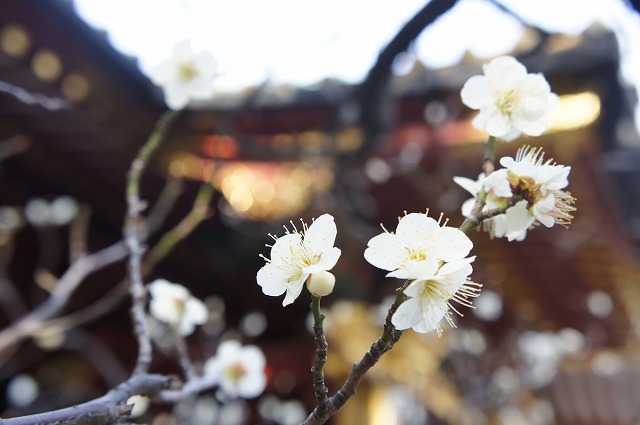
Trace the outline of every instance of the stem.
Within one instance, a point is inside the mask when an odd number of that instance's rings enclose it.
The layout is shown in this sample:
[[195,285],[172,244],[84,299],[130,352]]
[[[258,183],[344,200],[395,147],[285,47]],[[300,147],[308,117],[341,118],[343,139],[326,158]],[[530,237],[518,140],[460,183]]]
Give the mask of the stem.
[[[495,153],[495,137],[489,136],[485,144],[484,154],[482,167],[485,177],[490,175],[494,171]],[[476,201],[471,211],[470,216],[477,218],[472,219],[466,219],[460,227],[461,231],[463,226],[468,227],[481,215],[486,201],[487,192],[482,188],[476,197]],[[480,222],[477,223],[467,230],[462,230],[466,233],[479,225]]]
[[325,316],[321,313],[320,304],[321,297],[312,295],[311,309],[314,319],[314,324],[313,328],[315,336],[316,348],[316,361],[311,370],[313,375],[313,385],[318,406],[317,407],[318,411],[325,413],[328,407],[328,390],[325,384],[324,377],[324,366],[327,360],[327,352],[328,346],[323,327],[323,323]]
[[460,225],[459,230],[467,234],[471,231],[477,227],[484,221],[491,218],[501,214],[504,214],[508,208],[512,206],[516,201],[511,200],[503,207],[497,208],[492,210],[480,213],[476,215],[472,218],[468,218]]
[[179,332],[177,326],[172,326],[172,332],[174,336],[179,362],[187,381],[193,380],[197,376],[189,355],[188,347],[185,339]]
[[149,160],[165,137],[170,126],[178,116],[179,111],[167,111],[159,119],[154,130],[139,151],[129,170],[126,191],[128,210],[125,218],[124,235],[129,253],[128,272],[130,283],[130,293],[132,300],[131,314],[135,333],[137,337],[139,351],[134,374],[146,373],[152,359],[152,348],[145,317],[145,290],[142,278],[141,266],[143,251],[140,239],[140,224],[142,220],[141,213],[144,207],[139,194],[140,178]]
[[493,172],[495,168],[494,166],[495,158],[495,140],[496,140],[494,136],[489,136],[487,140],[485,145],[485,149],[483,161],[483,170],[486,176],[487,176]]
[[174,248],[176,244],[186,238],[204,219],[208,218],[211,212],[209,205],[214,193],[212,185],[205,181],[200,187],[193,204],[191,211],[173,228],[164,234],[157,244],[150,250],[144,260],[142,267],[143,275],[149,271]]
[[357,386],[369,369],[375,365],[386,352],[392,349],[395,344],[400,338],[403,332],[396,329],[391,320],[399,305],[405,301],[406,297],[403,292],[410,282],[408,280],[401,288],[397,289],[395,300],[388,312],[385,322],[382,335],[377,341],[372,344],[370,348],[364,355],[361,360],[354,364],[350,373],[342,387],[336,394],[328,399],[326,409],[321,409],[320,403],[308,417],[302,425],[317,425],[325,423],[328,419],[340,410],[348,400],[351,397],[356,393]]

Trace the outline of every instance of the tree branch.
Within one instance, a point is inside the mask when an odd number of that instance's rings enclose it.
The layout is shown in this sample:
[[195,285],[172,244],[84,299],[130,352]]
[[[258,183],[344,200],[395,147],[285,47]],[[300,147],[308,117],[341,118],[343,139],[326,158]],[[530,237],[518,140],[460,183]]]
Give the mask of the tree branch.
[[133,376],[100,398],[78,405],[54,411],[20,417],[16,418],[0,420],[0,425],[38,425],[42,424],[69,425],[105,425],[114,423],[131,413],[133,406],[125,404],[128,398],[137,394],[154,398],[161,390],[170,388],[174,385],[175,379],[168,376],[144,374],[139,374]]
[[403,332],[395,328],[391,322],[391,318],[396,311],[399,305],[405,301],[406,297],[403,292],[410,282],[406,282],[403,286],[396,291],[396,297],[394,302],[388,311],[385,322],[382,336],[375,342],[371,346],[362,359],[354,364],[350,373],[342,387],[335,395],[328,399],[327,404],[325,409],[320,409],[320,403],[302,424],[305,425],[319,425],[324,423],[341,409],[348,400],[351,397],[356,393],[356,389],[358,385],[370,368],[374,366],[386,352],[392,349],[395,344],[400,338]]
[[376,62],[370,70],[366,78],[358,88],[355,97],[360,107],[360,120],[364,134],[364,141],[357,154],[361,155],[373,147],[377,141],[380,134],[384,132],[389,124],[389,111],[383,107],[386,103],[385,99],[388,85],[391,75],[391,67],[396,56],[407,50],[411,42],[416,39],[423,30],[452,8],[458,0],[433,0],[428,3],[405,24],[396,35],[386,46],[379,55]]
[[180,112],[171,110],[164,113],[159,119],[153,132],[139,151],[130,168],[128,174],[126,194],[128,208],[123,233],[129,253],[128,271],[130,286],[130,292],[132,300],[131,314],[135,333],[137,337],[139,351],[134,374],[146,373],[152,360],[152,348],[145,318],[145,288],[142,279],[141,267],[143,252],[140,234],[141,213],[144,208],[144,204],[140,198],[139,189],[141,176],[151,157],[165,137],[171,125],[175,120]]
[[327,352],[328,346],[323,327],[323,323],[325,316],[321,313],[319,296],[312,295],[311,309],[314,319],[314,324],[313,328],[315,336],[316,350],[316,360],[315,365],[311,369],[313,377],[313,385],[316,399],[318,403],[317,409],[320,414],[324,414],[328,407],[328,390],[325,384],[324,377],[324,366],[327,360]]

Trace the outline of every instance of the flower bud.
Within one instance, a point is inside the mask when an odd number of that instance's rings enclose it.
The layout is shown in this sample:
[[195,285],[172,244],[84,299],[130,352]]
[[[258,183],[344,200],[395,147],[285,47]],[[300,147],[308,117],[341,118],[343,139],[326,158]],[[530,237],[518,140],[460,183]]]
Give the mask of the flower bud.
[[333,290],[335,283],[335,277],[332,273],[325,271],[320,272],[311,274],[307,284],[308,289],[312,295],[317,296],[325,296],[331,294]]

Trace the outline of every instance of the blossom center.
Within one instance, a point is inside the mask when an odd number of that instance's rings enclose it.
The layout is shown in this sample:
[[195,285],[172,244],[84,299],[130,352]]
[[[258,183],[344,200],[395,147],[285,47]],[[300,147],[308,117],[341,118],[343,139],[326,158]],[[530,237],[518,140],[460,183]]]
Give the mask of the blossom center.
[[185,300],[181,298],[175,297],[173,297],[172,300],[173,305],[175,309],[179,316],[182,316],[185,310]]
[[232,382],[237,382],[243,378],[247,373],[246,368],[240,363],[235,363],[226,368],[226,375]]
[[451,295],[446,293],[442,291],[441,285],[437,281],[429,280],[424,282],[424,285],[422,291],[422,296],[426,299],[432,300],[435,299],[443,299],[446,303],[451,297]]
[[178,67],[178,79],[184,82],[188,82],[194,80],[198,73],[198,71],[193,61],[186,61],[180,63]]
[[536,182],[535,178],[528,176],[519,176],[508,170],[507,175],[512,191],[514,195],[521,195],[528,203],[531,206],[543,197],[541,190],[542,184]]
[[421,248],[413,249],[409,248],[408,251],[409,251],[408,256],[410,260],[418,262],[425,261],[427,258],[427,254],[426,250]]
[[505,93],[504,93],[497,97],[496,102],[496,107],[505,115],[510,117],[516,108],[519,96],[516,90],[512,89]]

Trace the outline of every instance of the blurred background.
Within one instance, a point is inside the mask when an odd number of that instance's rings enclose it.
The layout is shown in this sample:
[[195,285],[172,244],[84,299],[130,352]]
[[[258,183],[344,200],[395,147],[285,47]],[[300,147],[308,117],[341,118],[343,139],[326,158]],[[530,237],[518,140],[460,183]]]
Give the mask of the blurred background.
[[[189,210],[200,184],[210,182],[215,189],[211,215],[147,276],[182,283],[209,306],[212,319],[188,341],[197,362],[213,354],[220,340],[231,337],[262,347],[268,360],[268,385],[265,395],[251,401],[228,401],[215,392],[202,395],[193,409],[193,424],[297,424],[315,405],[309,370],[314,355],[307,294],[285,309],[278,298],[264,296],[254,279],[271,234],[282,235],[282,224],[330,213],[336,218],[341,256],[334,295],[323,298],[330,349],[326,372],[331,394],[341,386],[352,365],[377,337],[398,282],[366,263],[362,255],[368,240],[380,232],[380,223],[393,230],[403,211],[444,213],[455,227],[463,221],[458,209],[469,195],[452,181],[452,176],[478,177],[486,135],[469,125],[473,114],[460,101],[459,92],[466,79],[482,72],[482,64],[501,53],[516,56],[532,72],[543,72],[560,98],[546,135],[498,145],[497,154],[512,156],[523,143],[543,147],[548,158],[572,167],[569,190],[577,199],[575,218],[570,228],[536,229],[522,242],[491,240],[485,233],[473,232],[475,261],[473,279],[485,285],[476,306],[440,337],[408,332],[371,372],[333,424],[585,424],[640,424],[640,262],[640,150],[638,98],[640,75],[640,21],[636,5],[617,0],[568,1],[465,0],[433,3],[447,5],[435,14],[421,1],[350,2],[170,0],[138,1],[0,0],[0,323],[6,326],[43,301],[69,264],[78,232],[86,234],[90,253],[120,241],[125,209],[125,173],[165,107],[162,92],[149,81],[149,71],[169,55],[175,43],[188,37],[195,50],[211,50],[220,66],[219,89],[211,99],[192,104],[181,116],[142,179],[142,196],[153,204],[171,190],[178,198],[162,229],[172,229]],[[95,398],[128,377],[137,351],[122,287],[126,267],[121,261],[95,273],[80,286],[61,315],[74,326],[51,325],[2,354],[0,371],[2,418],[62,407]],[[153,370],[179,372],[170,342],[160,330],[153,335],[158,348]],[[151,411],[143,421],[157,425],[173,423],[169,411]]]

